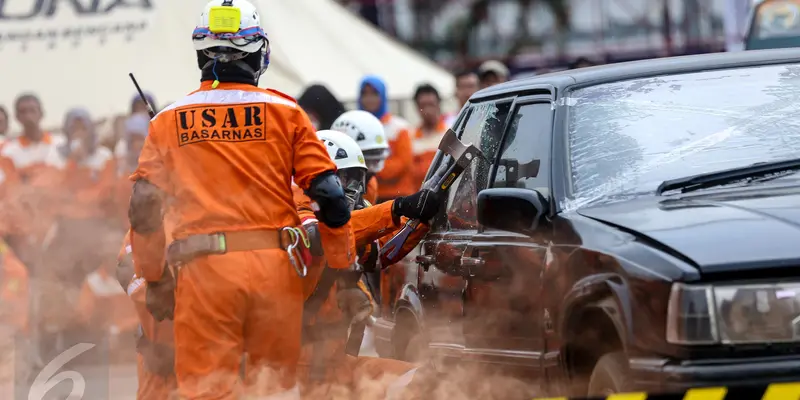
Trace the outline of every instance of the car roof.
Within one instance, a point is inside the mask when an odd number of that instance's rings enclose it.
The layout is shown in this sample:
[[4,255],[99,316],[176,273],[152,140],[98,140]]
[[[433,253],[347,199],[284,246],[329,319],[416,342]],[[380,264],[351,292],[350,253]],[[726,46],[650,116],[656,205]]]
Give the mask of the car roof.
[[472,96],[470,101],[539,89],[544,85],[550,85],[560,89],[570,86],[587,86],[610,82],[664,75],[698,72],[706,70],[723,69],[800,62],[800,48],[758,50],[669,57],[603,65],[562,71],[506,82],[478,91]]

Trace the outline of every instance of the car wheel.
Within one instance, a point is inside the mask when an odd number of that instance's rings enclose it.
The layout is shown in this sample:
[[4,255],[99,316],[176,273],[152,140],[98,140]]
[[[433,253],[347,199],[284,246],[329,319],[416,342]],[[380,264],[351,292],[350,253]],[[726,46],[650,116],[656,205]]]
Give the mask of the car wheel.
[[629,392],[634,390],[628,378],[629,374],[628,362],[624,352],[615,352],[603,355],[596,364],[589,380],[588,391],[588,396],[600,396],[604,397],[611,394]]
[[404,352],[404,361],[415,363],[423,361],[427,354],[428,346],[428,341],[424,334],[417,327],[417,330],[410,338]]
[[414,362],[419,361],[426,352],[427,348],[427,339],[420,328],[414,317],[408,314],[404,314],[401,318],[398,319],[399,323],[398,325],[402,327],[401,331],[397,332],[394,342],[395,344],[395,357],[400,360],[408,362]]

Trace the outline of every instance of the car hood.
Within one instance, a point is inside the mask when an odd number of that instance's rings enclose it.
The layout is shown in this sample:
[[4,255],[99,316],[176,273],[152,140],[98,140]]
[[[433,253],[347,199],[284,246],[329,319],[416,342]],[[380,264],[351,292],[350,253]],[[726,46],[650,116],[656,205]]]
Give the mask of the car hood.
[[582,215],[612,225],[661,243],[694,262],[702,272],[715,272],[789,266],[800,266],[800,188],[768,192],[732,192],[721,194],[674,197],[656,197],[640,199],[581,209],[576,212]]

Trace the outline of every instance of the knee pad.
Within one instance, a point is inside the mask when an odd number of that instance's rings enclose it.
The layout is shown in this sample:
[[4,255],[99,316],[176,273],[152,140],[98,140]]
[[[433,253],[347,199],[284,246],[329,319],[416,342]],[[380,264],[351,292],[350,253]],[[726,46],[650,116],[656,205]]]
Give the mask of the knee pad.
[[317,176],[312,182],[305,194],[318,205],[314,209],[315,215],[319,221],[332,228],[337,228],[345,225],[350,220],[351,212],[344,190],[338,177],[331,171]]
[[145,180],[137,180],[133,186],[128,215],[132,231],[142,234],[150,234],[162,228],[163,218],[163,193],[158,187]]

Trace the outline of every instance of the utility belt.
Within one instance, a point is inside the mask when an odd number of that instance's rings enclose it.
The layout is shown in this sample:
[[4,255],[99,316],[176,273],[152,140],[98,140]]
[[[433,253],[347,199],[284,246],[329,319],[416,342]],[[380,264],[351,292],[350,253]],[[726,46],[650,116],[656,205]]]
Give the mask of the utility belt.
[[142,356],[144,363],[144,368],[151,373],[166,378],[174,376],[175,350],[173,346],[161,343],[157,343],[152,341],[144,334],[142,326],[139,325],[136,335],[136,352]]
[[199,257],[224,254],[232,252],[252,251],[270,249],[283,249],[287,252],[292,266],[300,277],[306,277],[308,270],[303,247],[307,250],[312,246],[308,236],[303,228],[291,227],[285,227],[278,230],[241,231],[191,235],[183,239],[175,240],[168,246],[166,259],[169,265],[179,267]]

